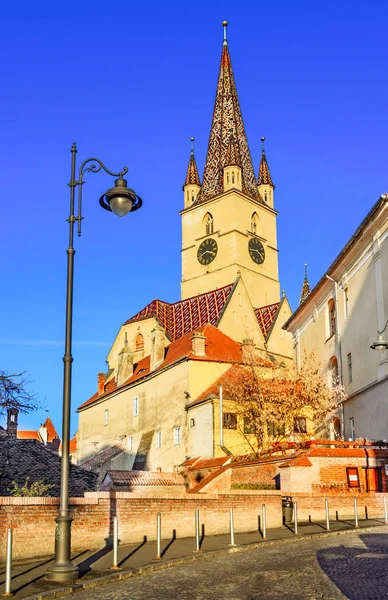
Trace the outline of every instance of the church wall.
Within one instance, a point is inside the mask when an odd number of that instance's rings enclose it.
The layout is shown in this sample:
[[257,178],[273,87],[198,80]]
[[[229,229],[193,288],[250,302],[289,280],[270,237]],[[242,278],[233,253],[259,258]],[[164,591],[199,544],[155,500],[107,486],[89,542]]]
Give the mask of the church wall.
[[[171,472],[174,465],[178,465],[185,460],[187,442],[186,429],[187,417],[185,406],[187,402],[185,391],[189,389],[189,363],[185,361],[141,383],[92,405],[79,413],[79,441],[78,460],[82,461],[92,457],[103,449],[119,443],[123,443],[129,457],[134,459],[139,449],[147,455],[146,470],[160,469]],[[174,445],[174,427],[181,427],[180,444]],[[133,416],[133,399],[135,395],[139,397],[138,416]],[[162,445],[160,449],[156,449],[156,431],[162,431]],[[109,411],[108,424],[104,426],[105,410]],[[132,436],[132,451],[129,446],[129,436]]]
[[197,457],[212,458],[214,450],[213,427],[213,410],[212,403],[209,402],[190,409],[188,415],[189,426],[188,435],[188,457]]
[[134,352],[136,348],[136,337],[139,333],[143,336],[144,342],[144,351],[140,354],[135,362],[151,353],[151,332],[158,323],[155,318],[151,317],[122,326],[119,331],[108,354],[107,359],[110,368],[117,369],[118,360],[118,356],[124,346],[125,340],[125,333],[127,333],[128,345],[129,349]]
[[291,311],[288,302],[283,302],[281,309],[270,335],[267,345],[267,352],[275,357],[279,362],[283,362],[290,366],[293,364],[293,347],[292,334],[283,329],[283,325],[291,315]]

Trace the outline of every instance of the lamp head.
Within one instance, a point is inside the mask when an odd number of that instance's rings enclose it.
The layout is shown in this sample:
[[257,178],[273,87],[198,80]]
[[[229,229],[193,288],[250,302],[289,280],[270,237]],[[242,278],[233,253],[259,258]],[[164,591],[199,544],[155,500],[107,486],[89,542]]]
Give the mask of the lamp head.
[[139,196],[137,196],[136,192],[130,188],[127,187],[127,181],[120,175],[118,179],[115,180],[115,186],[107,191],[99,200],[100,205],[105,209],[112,212],[121,217],[140,208],[143,202]]
[[381,353],[387,350],[388,348],[388,341],[384,340],[382,334],[378,334],[377,340],[369,347]]

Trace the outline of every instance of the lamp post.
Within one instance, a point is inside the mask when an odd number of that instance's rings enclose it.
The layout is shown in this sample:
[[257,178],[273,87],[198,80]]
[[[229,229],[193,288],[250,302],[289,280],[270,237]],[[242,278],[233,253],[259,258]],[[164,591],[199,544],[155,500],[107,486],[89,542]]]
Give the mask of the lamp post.
[[[83,177],[86,172],[98,173],[101,169],[110,175],[117,178],[114,187],[108,190],[99,200],[101,206],[105,209],[113,212],[118,216],[123,216],[138,209],[142,206],[142,200],[133,190],[127,187],[127,182],[123,177],[128,171],[127,166],[119,173],[111,172],[98,158],[89,158],[80,165],[78,180],[76,180],[76,145],[74,142],[71,149],[71,178],[69,183],[70,191],[69,244],[67,251],[67,285],[66,308],[65,351],[63,359],[64,365],[63,392],[61,480],[60,503],[59,513],[56,519],[55,538],[55,561],[45,574],[47,580],[65,583],[78,579],[78,568],[70,560],[71,546],[71,525],[72,519],[69,514],[69,455],[72,365],[73,359],[71,352],[72,348],[73,283],[74,275],[74,257],[75,251],[73,246],[74,224],[78,221],[78,236],[81,236],[82,208],[82,195]],[[75,191],[78,186],[78,204],[77,217],[74,213],[75,201]]]
[[381,353],[385,352],[388,348],[388,341],[384,339],[382,335],[387,328],[388,324],[388,320],[384,328],[383,327],[382,331],[378,331],[378,336],[376,341],[371,344],[370,348],[376,350],[377,352]]

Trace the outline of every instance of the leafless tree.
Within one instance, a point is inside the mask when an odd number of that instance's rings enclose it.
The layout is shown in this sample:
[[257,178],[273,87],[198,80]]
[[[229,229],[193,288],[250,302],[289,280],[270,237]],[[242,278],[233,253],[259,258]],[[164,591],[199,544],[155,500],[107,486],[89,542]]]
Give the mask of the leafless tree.
[[30,381],[26,375],[26,372],[16,373],[8,373],[4,371],[0,371],[0,414],[2,414],[9,408],[16,408],[22,413],[28,413],[42,408],[42,405],[37,398],[36,394],[30,392],[27,388]]

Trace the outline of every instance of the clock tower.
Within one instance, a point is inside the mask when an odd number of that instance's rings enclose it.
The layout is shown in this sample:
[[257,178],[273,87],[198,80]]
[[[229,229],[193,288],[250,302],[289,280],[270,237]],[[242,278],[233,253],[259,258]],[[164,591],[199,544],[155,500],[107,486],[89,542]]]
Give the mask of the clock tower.
[[182,271],[181,294],[183,299],[198,295],[234,282],[239,273],[243,280],[253,306],[258,307],[280,302],[280,286],[278,276],[278,256],[276,226],[277,213],[274,207],[274,189],[265,153],[263,137],[262,155],[257,180],[255,175],[239,103],[226,36],[226,22],[224,22],[224,37],[216,97],[202,184],[199,177],[192,144],[186,180],[183,186],[184,198],[184,208],[182,212]]

